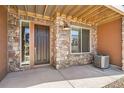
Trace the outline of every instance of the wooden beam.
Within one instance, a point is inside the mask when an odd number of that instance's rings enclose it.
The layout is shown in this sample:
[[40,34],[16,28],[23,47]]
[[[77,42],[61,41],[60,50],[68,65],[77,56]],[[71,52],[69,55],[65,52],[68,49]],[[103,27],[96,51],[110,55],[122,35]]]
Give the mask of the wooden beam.
[[68,12],[71,12],[71,9],[74,8],[74,5],[68,5],[70,6],[63,11],[66,13],[66,16]]
[[94,6],[88,5],[90,6],[84,6],[84,10],[82,7],[79,11],[76,12],[74,16],[77,17],[79,17],[83,14],[88,10],[92,8]]
[[99,12],[99,10],[95,12],[97,13],[91,13],[89,16],[85,17],[85,20],[89,19],[101,14],[107,10],[107,8],[105,8],[101,9]]
[[61,16],[65,10],[65,8],[66,10],[68,6],[66,5],[64,5],[62,11],[61,12]]
[[10,5],[7,5],[7,9],[9,13],[10,11]]
[[99,22],[110,18],[111,19],[113,17],[119,15],[116,13],[113,13],[109,14],[109,15],[102,18],[95,21],[94,23],[99,23]]
[[[74,8],[74,5],[65,5],[62,10],[61,13],[61,15],[64,14],[68,15],[66,14],[71,11],[72,8]],[[72,9],[72,11],[73,11],[73,10]]]
[[83,20],[84,18],[86,20],[93,16],[99,15],[102,11],[103,13],[102,9],[103,11],[103,7],[101,6],[99,6],[94,8],[86,14],[82,15],[84,16],[78,17]]
[[82,19],[88,16],[94,12],[102,7],[103,6],[97,6],[93,7],[93,8],[82,15],[81,15],[77,17]]
[[67,15],[69,15],[74,16],[77,12],[77,10],[78,12],[80,8],[81,10],[81,6],[79,5],[75,5],[70,11],[72,12],[68,12]]
[[96,25],[99,25],[107,23],[118,19],[121,18],[121,15],[117,15],[112,17],[111,17],[104,20],[100,22],[97,22]]
[[16,5],[18,16],[19,14],[19,9],[17,5]]
[[26,5],[24,5],[26,16],[28,16],[28,9]]
[[68,17],[69,15],[69,13],[73,11],[75,9],[76,5],[70,5],[73,6],[69,9],[68,10],[66,14]]
[[110,5],[105,5],[106,7],[120,14],[120,15],[124,15],[124,12],[123,12],[116,8]]
[[43,15],[44,17],[46,14],[46,10],[47,12],[48,5],[46,5],[44,10]]
[[[26,14],[24,10],[18,10],[20,15],[25,16],[27,15],[28,13],[28,16],[40,19],[48,20],[51,21],[53,21],[49,19],[51,18],[48,16],[44,16],[40,14],[37,14],[37,16],[35,16],[35,13],[31,12],[27,12],[27,14]],[[10,12],[10,13],[17,14],[17,12],[12,11],[15,10],[11,8],[10,10],[9,8]]]
[[13,6],[16,11],[17,13],[18,11],[18,9],[16,5]]
[[[48,16],[44,16],[40,14],[37,14],[37,18],[35,15],[35,13],[31,12],[27,12],[28,14],[28,16],[36,18],[43,20],[42,19],[51,21],[55,21],[54,20],[50,20],[52,19]],[[72,18],[72,16],[69,16],[65,18],[70,21],[70,22],[74,22],[74,23],[82,25],[81,24],[85,25],[83,24],[91,26],[93,24],[86,24],[80,21],[79,21],[75,18],[76,19]],[[26,14],[24,10],[19,10],[20,16],[22,15],[23,16],[27,15]],[[58,13],[57,11],[56,16],[61,16],[59,12]],[[17,14],[16,12],[12,12],[10,13]],[[12,8],[12,10],[13,10],[13,9]],[[67,18],[68,18],[69,19],[67,19]]]
[[37,13],[38,7],[39,6],[35,5],[35,16],[37,16]]
[[93,18],[91,18],[86,21],[91,21],[96,22],[94,21],[100,20],[104,18],[110,14],[116,13],[112,11],[108,9],[108,10],[105,11],[97,15],[92,17]]
[[56,13],[58,8],[56,4],[55,6],[51,12],[50,15],[51,13],[51,17],[54,17],[55,13]]

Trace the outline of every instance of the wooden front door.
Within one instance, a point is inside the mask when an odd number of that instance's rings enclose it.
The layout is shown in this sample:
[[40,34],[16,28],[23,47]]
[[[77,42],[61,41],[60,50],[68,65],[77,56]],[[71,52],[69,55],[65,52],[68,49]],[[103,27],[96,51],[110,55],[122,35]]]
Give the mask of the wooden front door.
[[50,45],[49,35],[50,37],[49,32],[49,27],[47,26],[35,25],[35,65],[44,64],[46,64],[50,62],[50,48],[49,45],[50,47],[49,43]]

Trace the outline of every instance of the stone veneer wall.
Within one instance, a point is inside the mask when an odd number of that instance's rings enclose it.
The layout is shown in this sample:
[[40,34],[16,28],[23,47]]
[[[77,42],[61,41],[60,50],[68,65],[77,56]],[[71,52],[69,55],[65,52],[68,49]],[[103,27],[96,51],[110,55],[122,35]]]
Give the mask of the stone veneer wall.
[[50,64],[54,65],[57,69],[70,66],[70,65],[85,64],[91,63],[93,58],[93,55],[96,54],[96,48],[97,38],[96,31],[96,27],[92,27],[92,29],[91,34],[90,32],[92,42],[91,47],[91,51],[90,53],[76,54],[71,54],[70,51],[70,31],[63,31],[63,27],[59,24],[61,24],[63,20],[63,18],[59,17],[56,18],[55,22],[50,22],[43,20],[37,19],[30,17],[21,16],[14,14],[9,13],[8,18],[8,52],[8,62],[9,70],[10,72],[14,71],[18,71],[28,69],[30,69],[30,65],[28,68],[27,66],[22,68],[23,67],[20,67],[20,33],[20,27],[19,20],[21,19],[25,20],[28,19],[32,21],[33,22],[38,22],[45,25],[48,24],[50,25]]
[[124,17],[122,17],[122,70],[124,70]]
[[20,47],[20,24],[19,20],[21,19],[23,20],[27,20],[27,19],[35,23],[36,23],[44,25],[49,25],[50,27],[50,64],[55,64],[54,61],[55,57],[54,59],[54,52],[52,51],[55,51],[54,46],[55,44],[54,43],[55,39],[54,36],[55,38],[54,34],[55,34],[53,29],[54,27],[54,26],[53,22],[45,20],[32,18],[33,17],[20,16],[16,14],[8,13],[8,68],[9,72],[18,71],[23,70],[30,69],[30,64],[28,67],[27,65],[22,67],[20,67],[20,52],[21,54]]
[[19,37],[20,39],[19,34],[19,20],[18,15],[13,14],[9,13],[8,14],[8,65],[10,73],[12,71],[18,71],[20,68],[20,54],[19,41]]
[[[55,55],[56,53],[55,59],[56,57],[56,69],[58,69],[70,66],[71,65],[87,64],[92,62],[93,58],[93,55],[97,53],[96,51],[97,39],[97,32],[96,27],[90,27],[91,29],[91,34],[90,32],[91,40],[91,51],[90,53],[76,54],[71,54],[70,51],[70,31],[64,30],[63,31],[63,26],[60,24],[62,23],[64,19],[61,17],[57,17],[56,20],[56,28],[55,26],[56,30],[55,28],[56,32],[56,51]],[[67,19],[66,21],[68,21]]]

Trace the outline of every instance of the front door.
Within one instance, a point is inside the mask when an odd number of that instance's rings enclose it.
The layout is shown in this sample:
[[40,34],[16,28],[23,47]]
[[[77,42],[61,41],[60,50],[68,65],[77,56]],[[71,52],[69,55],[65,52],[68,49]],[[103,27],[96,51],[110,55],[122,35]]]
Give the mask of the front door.
[[49,27],[47,26],[35,25],[35,65],[44,64],[46,64],[50,62],[50,50],[49,43],[50,45],[49,38]]

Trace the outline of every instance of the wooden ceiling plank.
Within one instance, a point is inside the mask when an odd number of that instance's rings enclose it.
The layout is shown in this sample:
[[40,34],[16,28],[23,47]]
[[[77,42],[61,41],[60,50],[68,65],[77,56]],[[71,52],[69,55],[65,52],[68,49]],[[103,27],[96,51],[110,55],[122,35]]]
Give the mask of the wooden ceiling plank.
[[78,18],[82,18],[82,19],[86,17],[87,16],[88,16],[92,13],[101,8],[103,6],[96,6],[94,7],[90,10],[85,13],[85,14],[78,16]]
[[113,21],[118,19],[121,18],[121,15],[118,15],[111,17],[104,20],[96,23],[98,25],[99,25]]
[[117,15],[118,15],[118,14],[114,12],[115,13],[108,14],[108,16],[106,16],[95,21],[95,23],[97,23],[101,21],[108,19],[106,18],[111,18]]
[[47,11],[48,5],[46,5],[43,13],[43,16],[45,16]]
[[73,11],[75,9],[76,5],[74,5],[68,10],[66,15],[69,16],[69,13]]
[[109,14],[116,13],[112,11],[107,9],[106,11],[102,12],[97,15],[92,17],[93,18],[91,18],[86,21],[93,21],[93,22],[97,20],[100,20],[104,18]]
[[103,8],[103,10],[101,7],[99,11],[99,9],[96,11],[92,13],[88,16],[85,17],[85,20],[89,19],[102,13],[107,10],[107,8]]
[[63,12],[67,14],[69,11],[70,13],[70,10],[75,6],[72,5],[68,5],[70,6],[63,11]]
[[102,10],[95,13],[91,14],[92,15],[85,18],[86,20],[90,18],[93,18],[98,15],[106,11],[108,9],[106,8],[102,9]]
[[14,9],[15,9],[17,13],[18,11],[18,9],[16,5],[14,5]]
[[78,11],[75,13],[75,17],[79,17],[83,14],[88,10],[94,6],[90,5],[88,6],[86,6],[83,10],[82,8]]
[[75,5],[70,11],[72,12],[68,12],[67,15],[74,16],[81,7],[80,5]]
[[28,9],[26,5],[24,5],[26,16],[28,16]]
[[39,6],[35,5],[35,16],[37,16],[37,13],[38,7]]
[[116,8],[110,5],[106,5],[104,6],[122,15],[124,15],[124,12],[123,12]]
[[64,5],[62,10],[61,11],[61,16],[64,12],[66,8],[67,9],[68,6],[66,5]]
[[50,15],[51,13],[51,17],[53,17],[57,11],[58,8],[56,4],[55,6],[51,12]]
[[[75,6],[71,5],[65,5],[61,12],[61,14],[66,14],[66,16],[69,11],[70,13],[70,10]],[[72,11],[73,11],[73,10],[72,9]]]

